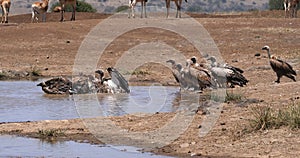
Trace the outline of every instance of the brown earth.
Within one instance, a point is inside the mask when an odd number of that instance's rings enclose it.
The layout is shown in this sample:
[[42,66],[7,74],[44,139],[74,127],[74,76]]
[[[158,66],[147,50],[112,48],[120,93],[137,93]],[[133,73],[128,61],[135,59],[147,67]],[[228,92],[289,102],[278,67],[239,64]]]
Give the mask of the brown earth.
[[[237,14],[220,14],[216,15],[204,14],[191,15],[206,28],[217,45],[224,60],[228,63],[241,68],[245,70],[245,75],[250,81],[246,87],[230,89],[233,93],[244,95],[243,102],[236,103],[232,102],[225,103],[219,119],[209,134],[202,138],[198,137],[200,123],[206,116],[199,110],[187,131],[172,143],[162,148],[153,151],[157,153],[178,156],[198,155],[205,156],[258,157],[297,157],[300,153],[300,131],[286,128],[275,129],[245,133],[245,129],[249,128],[249,121],[252,117],[251,108],[264,105],[277,109],[288,106],[293,103],[299,103],[299,82],[295,82],[283,77],[280,84],[274,84],[276,76],[270,67],[265,53],[260,50],[265,45],[269,45],[273,53],[292,64],[295,70],[299,70],[300,42],[300,19],[283,19],[283,11],[268,11],[266,12],[252,12]],[[15,24],[0,25],[1,35],[0,46],[0,68],[4,71],[12,70],[29,72],[38,69],[41,76],[67,76],[72,74],[72,69],[76,53],[81,43],[90,30],[109,15],[78,13],[75,22],[58,22],[59,14],[51,14],[47,15],[49,23],[30,24],[30,15],[20,15],[10,17],[10,22]],[[108,47],[101,59],[99,66],[104,67],[112,65],[122,53],[128,49],[135,42],[145,42],[153,40],[164,40],[177,49],[184,52],[187,58],[197,54],[192,46],[187,45],[183,49],[179,43],[185,42],[174,33],[148,28],[127,33],[114,41],[119,45],[113,44]],[[95,143],[100,143],[97,139],[93,137],[79,119],[74,120],[30,122],[22,123],[4,123],[0,124],[1,133],[24,135],[39,137],[36,133],[38,129],[63,129],[65,135],[58,138],[65,140],[88,140]],[[129,115],[109,118],[125,129],[135,131],[150,131],[161,126],[161,122],[167,122],[173,114],[155,114],[147,117],[138,117]],[[170,85],[174,80],[169,69],[160,65],[151,63],[140,68],[140,74],[132,75],[129,84],[145,84],[153,82],[159,82],[165,85]],[[259,52],[260,56],[254,57]],[[133,40],[128,43],[128,39]],[[248,100],[258,100],[252,102]]]

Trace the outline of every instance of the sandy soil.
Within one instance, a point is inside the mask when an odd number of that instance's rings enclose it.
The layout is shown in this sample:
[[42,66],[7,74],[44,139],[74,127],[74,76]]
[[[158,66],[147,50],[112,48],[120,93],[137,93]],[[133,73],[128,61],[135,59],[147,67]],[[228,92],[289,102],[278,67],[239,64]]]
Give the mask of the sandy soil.
[[[282,83],[274,84],[276,77],[270,67],[265,53],[260,50],[265,45],[269,45],[273,53],[292,64],[295,70],[299,70],[300,50],[300,21],[296,19],[283,19],[283,12],[275,11],[273,12],[254,12],[239,14],[229,14],[209,15],[203,14],[191,15],[206,28],[216,43],[224,59],[228,63],[241,68],[245,70],[245,75],[250,81],[248,86],[228,90],[244,96],[243,102],[236,103],[232,102],[225,103],[219,119],[209,134],[202,138],[198,137],[200,123],[206,116],[201,110],[196,113],[195,117],[188,130],[172,143],[162,148],[155,149],[154,152],[167,155],[184,156],[196,155],[201,156],[259,157],[295,157],[300,154],[300,132],[284,128],[247,133],[243,132],[249,125],[247,120],[251,118],[251,108],[263,105],[268,105],[274,108],[282,108],[294,102],[298,103],[299,93],[299,82],[293,82],[286,78],[282,78]],[[60,17],[56,14],[49,14],[47,23],[30,24],[30,15],[21,15],[10,17],[10,22],[15,23],[10,25],[0,25],[1,32],[0,49],[0,69],[4,71],[32,71],[37,68],[42,76],[48,76],[71,75],[75,56],[82,41],[91,29],[108,15],[94,14],[82,14],[78,13],[76,22],[56,22]],[[63,129],[65,135],[56,139],[73,140],[88,140],[94,143],[101,143],[91,135],[80,119],[73,120],[48,121],[17,123],[0,123],[0,133],[24,135],[38,137],[36,133],[38,129]],[[183,41],[175,34],[149,29],[141,29],[128,33],[117,39],[118,44],[123,46],[113,45],[107,49],[100,63],[102,67],[113,65],[118,56],[129,48],[128,36],[134,38],[138,41],[150,41],[154,38],[163,38],[177,49],[183,51],[187,57],[197,55],[194,48],[189,46],[183,48],[173,43]],[[171,118],[174,113],[153,115],[145,117],[126,116],[109,118],[123,128],[135,131],[150,131],[163,125],[161,123]],[[150,64],[140,68],[144,73],[132,76],[129,84],[145,84],[153,82],[159,82],[165,85],[171,85],[174,81],[170,70],[160,65]],[[260,57],[255,57],[255,53],[261,53]],[[248,100],[258,100],[253,102]]]

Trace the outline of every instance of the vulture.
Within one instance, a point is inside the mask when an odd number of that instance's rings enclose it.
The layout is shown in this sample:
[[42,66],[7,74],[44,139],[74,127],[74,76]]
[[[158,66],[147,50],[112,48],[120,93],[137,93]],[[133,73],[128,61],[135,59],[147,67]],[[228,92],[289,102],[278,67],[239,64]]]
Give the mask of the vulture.
[[270,48],[269,46],[265,46],[261,49],[267,51],[270,64],[273,70],[276,74],[277,76],[277,80],[274,82],[280,83],[280,78],[283,76],[285,76],[291,79],[296,82],[295,76],[297,75],[295,71],[296,70],[293,70],[292,66],[286,62],[276,58],[275,56],[271,56],[270,52]]
[[186,90],[190,90],[195,91],[200,90],[199,81],[198,83],[197,75],[195,73],[191,73],[190,68],[187,62],[187,67],[183,68],[183,67],[181,64],[177,64],[177,67],[181,75],[182,82],[184,83],[184,89]]
[[98,70],[94,72],[99,75],[98,80],[94,82],[98,93],[124,93],[124,92],[128,93],[130,92],[129,87],[127,82],[121,74],[115,69],[110,67],[111,68],[107,68],[107,70],[111,77],[109,78],[104,78],[104,73],[102,70]]
[[37,86],[41,86],[43,91],[48,94],[72,94],[72,82],[68,79],[64,77],[57,77],[50,79],[46,81],[42,82],[38,84],[37,85]]
[[211,81],[211,77],[207,70],[203,69],[205,68],[200,67],[199,63],[197,66],[197,63],[192,60],[187,60],[187,67],[189,71],[191,76],[196,79],[199,85],[200,90],[202,90],[208,87],[211,87],[212,85]]
[[177,83],[181,84],[181,79],[182,81],[180,71],[181,68],[179,68],[174,60],[167,60],[166,62],[171,64],[172,68],[171,66],[172,70],[172,73]]
[[113,93],[124,93],[122,92],[130,93],[129,85],[127,81],[115,68],[112,67],[108,67],[110,68],[107,68],[107,72],[108,72],[111,78],[110,80],[107,80],[107,83],[110,88],[111,89]]
[[97,91],[97,93],[109,93],[111,92],[109,87],[107,83],[109,79],[104,78],[104,72],[101,70],[96,70],[95,73],[99,75],[98,80],[96,80],[94,81],[95,87]]
[[220,66],[220,64],[216,62],[216,58],[213,56],[209,58],[206,60],[210,60],[212,62],[211,65],[212,66],[211,69],[212,74],[219,86],[220,87],[227,87],[223,84],[226,83],[230,83],[230,87],[233,88],[237,85],[241,87],[245,86],[249,82],[242,74],[244,71],[239,68],[231,66],[227,64],[225,64],[222,66]]
[[196,58],[194,57],[195,59],[190,59],[186,61],[186,66],[184,69],[183,67],[180,63],[176,64],[177,63],[173,60],[169,60],[165,62],[173,64],[172,65],[172,69],[173,75],[178,83],[180,84],[181,89],[188,90],[196,91],[200,91],[208,87],[211,87],[212,85],[211,81],[211,76],[207,70],[201,67],[200,66],[200,65],[195,64],[196,62]]

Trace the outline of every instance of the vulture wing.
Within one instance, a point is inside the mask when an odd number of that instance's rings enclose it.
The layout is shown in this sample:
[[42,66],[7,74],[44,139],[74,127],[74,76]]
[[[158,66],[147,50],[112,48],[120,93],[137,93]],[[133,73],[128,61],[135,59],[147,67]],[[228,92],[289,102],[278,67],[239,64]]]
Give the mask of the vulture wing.
[[111,79],[116,85],[120,87],[128,93],[130,92],[128,82],[126,80],[116,69],[112,68],[112,71],[110,73]]
[[225,68],[227,68],[237,72],[241,73],[245,72],[243,70],[237,67],[232,66],[228,65],[226,65]]
[[283,61],[279,59],[270,59],[270,63],[272,68],[276,73],[287,74],[291,74],[296,75],[296,73],[293,69],[291,65],[286,62]]

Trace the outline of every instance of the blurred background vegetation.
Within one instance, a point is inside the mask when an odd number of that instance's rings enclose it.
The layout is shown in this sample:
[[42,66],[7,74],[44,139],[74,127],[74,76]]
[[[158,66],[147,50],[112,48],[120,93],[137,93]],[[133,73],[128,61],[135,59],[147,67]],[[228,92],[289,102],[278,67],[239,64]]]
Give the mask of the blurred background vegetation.
[[[76,5],[76,11],[79,12],[97,12],[97,10],[96,9],[92,7],[92,5],[88,3],[83,0],[77,0]],[[54,3],[51,7],[51,12],[53,12],[54,8],[61,5],[59,4],[61,3],[58,2]],[[65,9],[66,12],[70,12],[72,11],[72,7],[69,5],[67,5]]]

